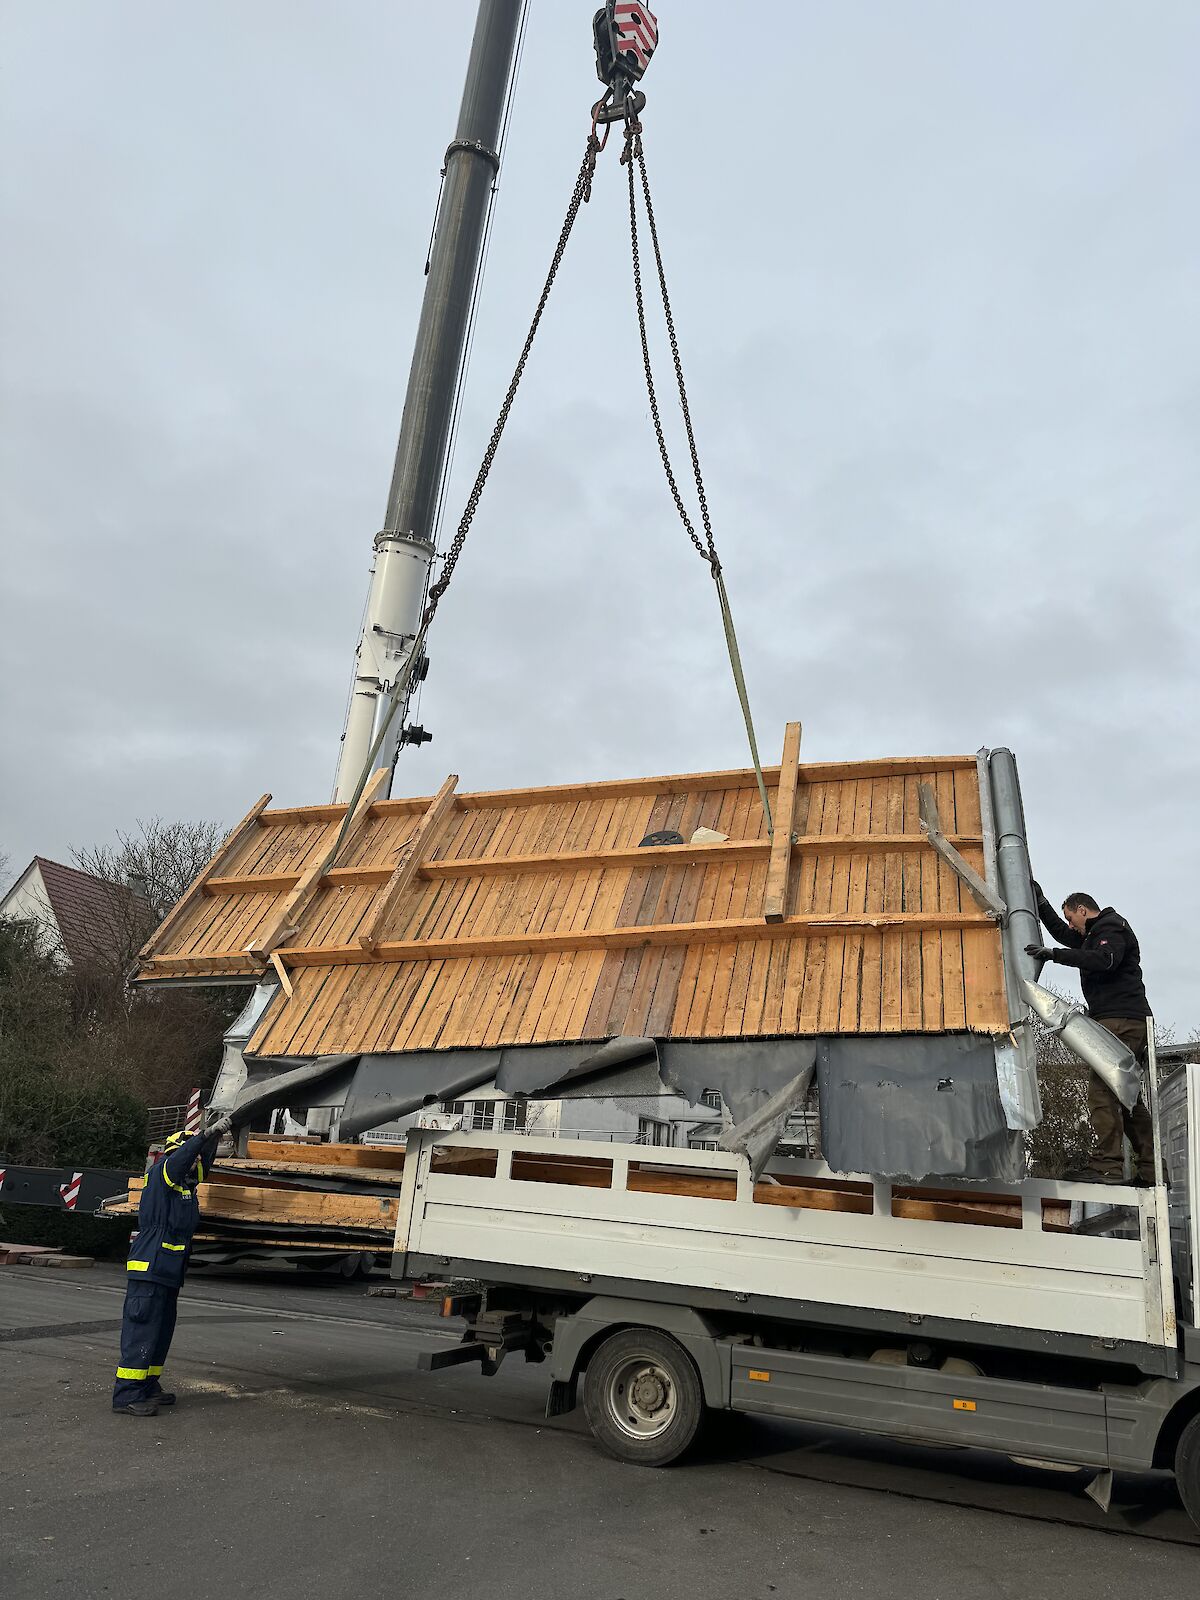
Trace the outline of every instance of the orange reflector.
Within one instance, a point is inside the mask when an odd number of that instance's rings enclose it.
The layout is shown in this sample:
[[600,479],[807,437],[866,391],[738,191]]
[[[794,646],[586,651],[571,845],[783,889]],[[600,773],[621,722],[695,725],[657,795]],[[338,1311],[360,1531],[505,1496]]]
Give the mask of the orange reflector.
[[455,1316],[455,1302],[454,1297],[447,1296],[443,1298],[440,1315],[444,1318]]
[[956,1398],[952,1402],[954,1410],[970,1412],[975,1412],[977,1408],[976,1404],[973,1400]]
[[749,1369],[748,1374],[749,1380],[753,1381],[770,1382],[770,1371],[755,1369]]

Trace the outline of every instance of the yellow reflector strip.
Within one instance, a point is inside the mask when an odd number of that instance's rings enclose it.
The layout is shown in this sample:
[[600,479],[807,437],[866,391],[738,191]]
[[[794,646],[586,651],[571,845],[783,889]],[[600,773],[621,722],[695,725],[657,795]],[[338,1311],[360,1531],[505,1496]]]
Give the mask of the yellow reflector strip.
[[150,1369],[137,1369],[119,1366],[116,1370],[116,1375],[118,1379],[137,1381],[145,1381],[150,1374]]
[[167,1186],[186,1198],[190,1198],[191,1192],[190,1188],[178,1184],[171,1179],[166,1170],[166,1154],[158,1164],[162,1177]]
[[161,1246],[162,1249],[178,1252],[182,1252],[186,1250],[186,1245],[170,1243],[164,1241]]
[[769,1382],[771,1376],[769,1371],[757,1369],[749,1369],[747,1378],[751,1381]]
[[139,1260],[128,1260],[127,1267],[127,1271],[148,1271],[150,1265],[149,1261]]
[[955,1398],[952,1403],[955,1410],[969,1412],[975,1412],[977,1408],[976,1403],[972,1400],[967,1399]]
[[162,1366],[150,1366],[147,1370],[147,1375],[151,1377],[156,1377],[160,1376],[163,1370]]

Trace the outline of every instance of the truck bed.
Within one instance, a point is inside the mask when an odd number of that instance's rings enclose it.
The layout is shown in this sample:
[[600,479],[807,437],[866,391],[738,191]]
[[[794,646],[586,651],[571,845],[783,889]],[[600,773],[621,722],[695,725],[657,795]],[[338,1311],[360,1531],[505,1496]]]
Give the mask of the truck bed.
[[498,1135],[415,1132],[409,1138],[392,1270],[399,1275],[448,1274],[569,1291],[675,1299],[694,1306],[745,1310],[831,1326],[925,1333],[1114,1361],[1150,1372],[1172,1371],[1178,1358],[1164,1191],[1106,1186],[1101,1197],[1116,1210],[1129,1237],[1097,1236],[1070,1228],[1071,1207],[1100,1199],[1096,1186],[1043,1181],[919,1192],[886,1180],[838,1176],[818,1161],[776,1160],[757,1186],[743,1160],[725,1152],[687,1151]]

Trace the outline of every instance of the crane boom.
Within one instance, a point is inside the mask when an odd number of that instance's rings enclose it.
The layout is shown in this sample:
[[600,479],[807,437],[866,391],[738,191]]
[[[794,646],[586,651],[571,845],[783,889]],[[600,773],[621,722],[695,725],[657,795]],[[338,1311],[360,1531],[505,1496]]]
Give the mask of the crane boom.
[[[499,166],[499,140],[514,62],[524,0],[481,0],[455,136],[445,154],[444,177],[383,529],[376,535],[368,600],[356,656],[354,681],[336,776],[334,799],[345,804],[353,795],[377,732],[378,713],[407,661],[417,631],[433,546],[438,496],[445,465],[493,185]],[[404,718],[396,714],[375,765],[393,765]]]

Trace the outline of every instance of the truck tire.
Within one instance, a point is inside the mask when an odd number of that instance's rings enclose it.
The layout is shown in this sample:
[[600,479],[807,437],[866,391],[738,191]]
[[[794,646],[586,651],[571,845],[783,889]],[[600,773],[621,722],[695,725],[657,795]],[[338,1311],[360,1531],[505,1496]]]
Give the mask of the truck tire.
[[705,1412],[699,1375],[688,1353],[674,1338],[657,1330],[632,1328],[611,1335],[593,1354],[586,1370],[584,1385],[585,1412],[594,1437],[609,1454],[624,1462],[646,1466],[663,1466],[677,1459],[694,1442]]
[[1177,1445],[1174,1466],[1177,1487],[1184,1506],[1196,1527],[1200,1530],[1200,1414],[1196,1414],[1184,1427]]

